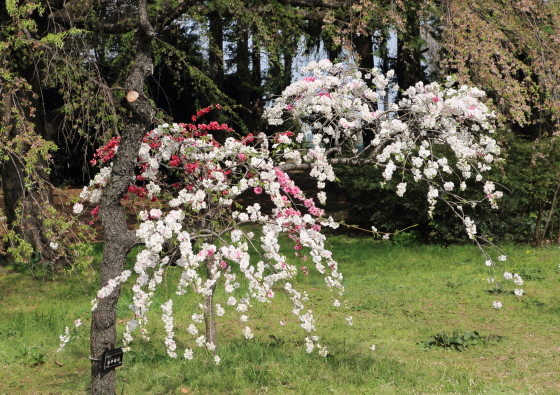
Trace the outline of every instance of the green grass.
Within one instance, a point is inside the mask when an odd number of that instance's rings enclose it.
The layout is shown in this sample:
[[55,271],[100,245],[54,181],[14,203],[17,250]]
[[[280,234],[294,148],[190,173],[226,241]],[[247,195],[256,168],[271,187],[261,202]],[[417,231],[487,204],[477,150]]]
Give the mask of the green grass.
[[[231,311],[219,319],[221,365],[215,366],[210,355],[203,354],[185,331],[195,300],[174,295],[174,283],[156,293],[151,319],[152,342],[136,341],[125,357],[123,367],[117,370],[118,394],[180,394],[186,389],[192,394],[560,394],[560,299],[558,295],[560,251],[557,247],[535,249],[525,246],[507,246],[508,259],[495,276],[507,291],[497,295],[490,292],[494,289],[486,280],[494,274],[488,272],[480,253],[473,246],[397,246],[368,239],[337,236],[329,242],[345,278],[347,307],[332,308],[332,296],[321,277],[313,271],[309,261],[294,261],[299,266],[308,265],[310,276],[299,275],[295,283],[299,289],[308,291],[321,341],[330,348],[328,358],[306,353],[301,343],[304,336],[283,292],[278,287],[274,304],[262,305],[254,301],[249,323],[256,336],[251,340],[244,340],[240,332],[244,326]],[[0,373],[0,394],[86,394],[89,388],[88,338],[90,301],[97,290],[95,284],[81,283],[76,276],[62,275],[34,280],[25,273],[0,268]],[[179,348],[194,347],[194,361],[168,359],[162,342],[163,333],[159,304],[172,297],[176,314],[176,336]],[[476,330],[483,338],[493,335],[504,337],[500,342],[479,341],[462,352],[436,347],[425,349],[423,343],[440,332],[464,334]],[[57,355],[58,336],[80,316],[85,323],[63,351]],[[500,281],[503,270],[520,273],[525,279],[525,295],[519,300],[512,294],[513,282]],[[130,315],[127,308],[132,293],[124,290],[118,309],[121,332]],[[168,279],[174,279],[180,269],[171,267],[166,275]],[[501,300],[505,306],[499,311],[491,307],[493,300]],[[354,316],[354,327],[345,324],[345,314]]]

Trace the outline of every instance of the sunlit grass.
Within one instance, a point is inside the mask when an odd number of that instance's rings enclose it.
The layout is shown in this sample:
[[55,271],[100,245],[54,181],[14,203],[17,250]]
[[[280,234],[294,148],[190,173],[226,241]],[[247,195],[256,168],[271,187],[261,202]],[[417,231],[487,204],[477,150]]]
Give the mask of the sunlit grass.
[[[150,323],[152,342],[137,340],[117,373],[119,394],[182,394],[187,388],[191,394],[467,394],[560,394],[560,376],[557,368],[560,357],[560,347],[557,341],[560,330],[560,299],[558,295],[560,251],[557,247],[537,249],[526,246],[507,246],[508,260],[494,272],[488,270],[480,253],[472,246],[397,246],[364,238],[337,236],[329,242],[345,278],[347,306],[336,309],[332,306],[333,296],[308,260],[292,258],[297,267],[308,265],[310,276],[298,275],[295,284],[311,296],[308,306],[314,310],[319,335],[330,351],[328,358],[306,353],[301,343],[305,335],[297,323],[285,294],[278,287],[274,303],[262,305],[253,301],[249,323],[255,334],[255,339],[245,340],[241,334],[243,325],[234,311],[219,318],[221,364],[217,367],[210,356],[196,346],[186,330],[195,300],[175,295],[175,280],[155,294]],[[28,274],[3,270],[0,278],[2,319],[0,323],[0,394],[87,393],[89,384],[88,340],[90,300],[96,292],[97,284],[81,283],[76,276],[60,275],[54,279],[33,280]],[[439,348],[425,349],[422,345],[429,337],[441,332],[478,332],[483,336],[494,335],[504,336],[501,342],[475,345],[463,352]],[[159,305],[173,297],[179,356],[185,347],[194,348],[194,361],[169,359],[162,341],[164,336]],[[83,318],[84,324],[63,351],[57,355],[58,337],[77,318]],[[519,299],[509,292],[515,287],[500,276],[505,269],[525,277],[525,296]],[[119,331],[130,316],[127,307],[133,295],[125,288],[118,306]],[[503,285],[505,292],[494,294],[495,284],[487,281],[492,277]],[[170,267],[166,275],[168,280],[176,278],[180,268]],[[497,311],[491,307],[494,300],[501,300],[505,307]],[[345,319],[346,314],[354,316],[354,327],[347,326]],[[293,255],[287,242],[285,252]]]

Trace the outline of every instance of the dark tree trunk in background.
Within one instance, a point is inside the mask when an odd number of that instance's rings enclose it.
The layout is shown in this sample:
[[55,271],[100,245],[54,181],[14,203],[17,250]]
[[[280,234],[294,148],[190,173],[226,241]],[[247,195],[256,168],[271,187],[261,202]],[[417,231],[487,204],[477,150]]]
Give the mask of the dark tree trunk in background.
[[223,30],[223,18],[213,16],[209,18],[210,34],[209,64],[211,77],[215,85],[221,90],[224,77],[223,41],[224,43]]
[[420,27],[420,4],[417,4],[415,9],[411,5],[411,9],[407,10],[405,27],[403,31],[399,31],[399,37],[397,45],[397,56],[395,70],[399,87],[405,90],[419,82],[424,80],[424,68],[421,64],[422,54]]
[[[542,234],[541,241],[545,239],[549,224],[554,214],[557,199],[559,191],[560,191],[560,180],[558,180],[557,186],[553,195],[553,197],[550,210],[549,211]],[[552,232],[551,230],[551,234],[550,238],[552,238]]]
[[[252,66],[251,74],[252,84],[252,92],[251,96],[253,117],[255,128],[255,132],[260,132],[263,128],[262,123],[263,105],[261,88],[262,88],[261,54],[259,46],[253,41],[252,46],[250,49],[250,54]],[[253,37],[257,27],[253,26]]]
[[292,75],[293,71],[293,60],[294,58],[292,53],[288,51],[287,50],[284,54],[284,72],[283,77],[282,91],[286,88],[291,84]]
[[[138,0],[140,26],[136,32],[137,42],[135,59],[125,86],[128,91],[134,91],[140,94],[136,101],[129,103],[130,116],[127,120],[121,132],[121,140],[109,181],[105,187],[101,202],[100,214],[105,236],[101,277],[101,287],[105,286],[109,280],[116,277],[122,273],[127,254],[138,242],[134,232],[127,229],[124,209],[120,203],[122,197],[127,191],[133,177],[138,153],[143,136],[150,129],[155,112],[151,103],[143,94],[145,78],[153,68],[151,54],[151,45],[153,30],[147,19],[146,0]],[[120,292],[120,286],[111,295],[100,300],[92,318],[90,341],[92,385],[92,394],[97,395],[116,394],[115,369],[103,371],[100,360],[105,351],[115,348],[116,340],[116,307]]]
[[[54,259],[54,251],[50,248],[49,241],[45,234],[43,224],[44,217],[43,210],[45,205],[52,205],[53,201],[49,175],[46,170],[48,165],[43,158],[36,158],[36,163],[33,168],[33,174],[27,174],[22,158],[27,155],[30,148],[29,144],[24,144],[17,153],[8,153],[8,159],[3,164],[1,170],[5,209],[8,227],[15,230],[19,237],[31,245],[34,251],[38,253],[41,260],[46,261]],[[20,133],[25,133],[25,128],[33,127],[34,133],[47,140],[41,103],[41,88],[37,70],[33,66],[21,71],[21,76],[30,83],[32,91],[19,91],[14,98],[8,96],[4,98],[6,108],[2,109],[4,122],[12,122],[8,138],[12,140],[17,139]],[[12,99],[22,102],[28,102],[31,108],[23,108],[24,122],[16,124],[10,118],[10,107],[16,105]],[[25,177],[36,182],[26,184]]]
[[251,92],[251,76],[249,64],[250,60],[249,55],[249,34],[247,26],[243,25],[238,25],[239,32],[236,53],[236,58],[238,90],[238,102],[241,106],[240,113],[242,121],[251,133],[255,130],[255,126],[252,113]]
[[538,214],[535,224],[535,232],[534,239],[537,245],[539,245],[542,241],[541,233],[540,231],[542,219],[543,208],[543,204],[542,199],[539,199]]
[[[224,62],[223,53],[224,45],[223,22],[223,18],[214,16],[209,17],[210,42],[209,55],[209,66],[210,76],[213,82],[220,91],[223,91],[224,79]],[[214,131],[213,134],[214,138],[221,143],[224,143],[227,137],[225,131]],[[213,110],[210,114],[211,120],[216,122],[220,122],[220,114]],[[222,104],[220,103],[210,103],[213,104]]]
[[[373,43],[373,39],[372,35],[368,34],[369,35],[361,35],[354,38],[354,46],[360,58],[359,67],[363,69],[370,70],[374,68]],[[375,137],[373,130],[368,130],[363,133],[363,141],[364,147],[367,147]],[[371,79],[366,80],[368,86],[371,86]]]

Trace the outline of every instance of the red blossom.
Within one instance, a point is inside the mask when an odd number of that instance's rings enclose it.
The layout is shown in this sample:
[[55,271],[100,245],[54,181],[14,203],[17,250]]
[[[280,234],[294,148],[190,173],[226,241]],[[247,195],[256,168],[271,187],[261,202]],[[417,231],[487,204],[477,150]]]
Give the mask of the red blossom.
[[171,166],[176,167],[180,165],[181,163],[180,158],[176,155],[172,155],[170,162],[169,162]]
[[199,166],[198,162],[194,163],[191,163],[185,164],[185,170],[188,174],[192,174],[198,167]]
[[105,163],[112,159],[116,152],[118,145],[120,142],[120,136],[114,137],[104,146],[97,149],[94,155],[92,160],[90,160],[90,164],[94,165],[99,164]]

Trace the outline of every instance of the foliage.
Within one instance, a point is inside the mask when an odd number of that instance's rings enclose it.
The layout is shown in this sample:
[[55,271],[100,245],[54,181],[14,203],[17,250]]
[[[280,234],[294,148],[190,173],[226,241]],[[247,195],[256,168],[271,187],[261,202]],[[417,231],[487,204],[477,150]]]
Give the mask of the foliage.
[[449,349],[453,349],[457,351],[466,351],[470,346],[474,346],[478,344],[482,344],[486,345],[490,343],[494,343],[502,340],[503,336],[495,335],[482,336],[476,331],[472,331],[461,334],[458,332],[453,332],[450,336],[444,332],[441,332],[431,336],[428,340],[423,343],[424,347],[428,348],[433,347],[439,347]]
[[[370,166],[355,167],[346,166],[336,170],[344,192],[352,202],[352,206],[348,209],[348,222],[357,224],[367,228],[375,225],[380,231],[395,232],[416,225],[415,230],[422,241],[441,244],[458,243],[466,242],[468,238],[461,230],[461,224],[447,205],[436,205],[432,219],[426,214],[427,204],[424,199],[428,191],[425,185],[412,183],[411,177],[404,175],[408,185],[406,194],[396,200],[393,192],[397,185],[395,181],[387,182]],[[507,185],[510,189],[506,189],[498,209],[489,209],[485,203],[469,208],[469,216],[476,222],[481,234],[495,242],[507,241],[509,240],[527,242],[533,239],[535,226],[535,217],[523,212],[525,206],[532,202],[521,188],[529,184],[528,180],[522,185],[523,168],[509,177],[503,178],[498,174],[493,175],[499,185]],[[468,200],[476,199],[475,185],[469,186],[463,193]],[[518,180],[517,188],[513,188],[513,177]]]
[[554,38],[560,29],[558,4],[531,0],[518,3],[477,0],[445,2],[441,23],[443,53],[441,57],[442,65],[445,70],[456,73],[462,83],[482,84],[489,92],[505,121],[520,126],[529,125],[532,129],[524,128],[525,133],[531,132],[533,138],[553,135],[557,128],[558,87],[555,82],[558,68],[558,42]]

